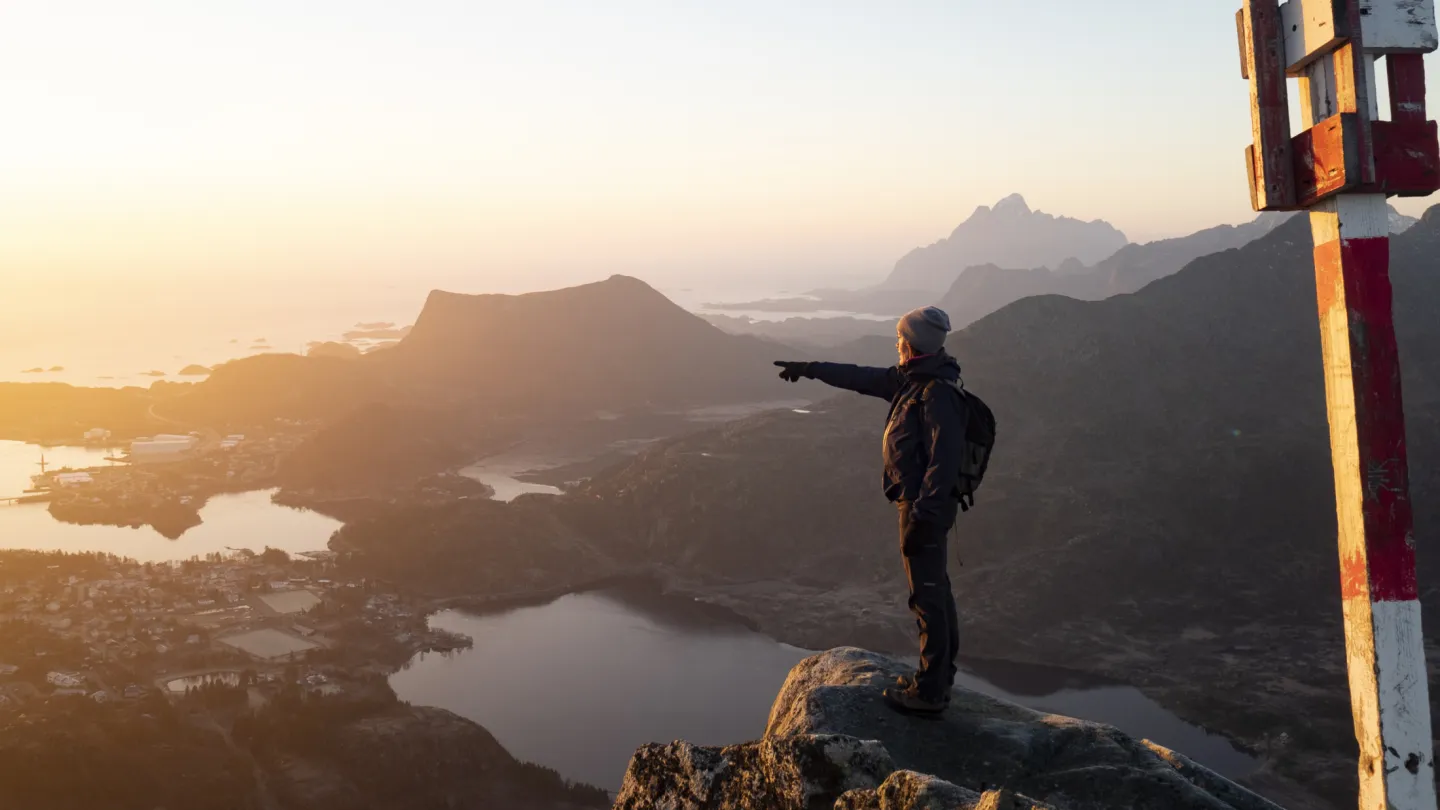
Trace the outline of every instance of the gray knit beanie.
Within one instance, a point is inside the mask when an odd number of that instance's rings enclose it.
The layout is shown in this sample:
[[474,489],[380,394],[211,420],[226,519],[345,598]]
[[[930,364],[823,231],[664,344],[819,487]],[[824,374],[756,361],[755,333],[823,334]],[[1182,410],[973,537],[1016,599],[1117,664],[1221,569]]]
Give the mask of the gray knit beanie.
[[897,335],[902,338],[917,352],[923,354],[932,354],[941,350],[951,327],[950,319],[944,311],[932,306],[916,309],[901,317],[897,325]]

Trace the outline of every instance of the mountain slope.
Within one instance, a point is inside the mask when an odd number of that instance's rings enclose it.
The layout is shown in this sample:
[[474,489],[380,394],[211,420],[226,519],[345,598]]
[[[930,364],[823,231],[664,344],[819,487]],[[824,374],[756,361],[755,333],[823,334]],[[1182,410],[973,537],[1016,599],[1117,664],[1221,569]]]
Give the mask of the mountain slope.
[[221,365],[190,393],[165,405],[160,416],[202,425],[240,425],[282,419],[333,420],[372,402],[431,412],[464,407],[474,418],[522,415],[534,418],[609,410],[654,410],[797,398],[819,391],[818,384],[790,388],[773,375],[770,362],[794,354],[785,346],[751,336],[730,335],[683,309],[638,279],[617,275],[605,281],[566,289],[517,295],[467,295],[433,291],[411,332],[391,349],[350,360],[324,356],[262,355]]
[[367,359],[397,384],[441,391],[450,396],[471,396],[486,402],[530,407],[585,406],[592,409],[698,405],[795,396],[765,370],[771,361],[789,350],[754,337],[729,335],[678,306],[640,280],[615,275],[606,281],[572,288],[514,296],[432,293],[412,332],[392,350]]
[[1006,267],[1058,267],[1072,257],[1087,265],[1105,258],[1127,244],[1124,234],[1102,220],[1089,222],[1032,211],[1020,195],[1012,195],[990,207],[981,206],[946,238],[926,247],[916,249],[900,259],[880,289],[941,291],[946,290],[964,268],[984,264],[994,264]]

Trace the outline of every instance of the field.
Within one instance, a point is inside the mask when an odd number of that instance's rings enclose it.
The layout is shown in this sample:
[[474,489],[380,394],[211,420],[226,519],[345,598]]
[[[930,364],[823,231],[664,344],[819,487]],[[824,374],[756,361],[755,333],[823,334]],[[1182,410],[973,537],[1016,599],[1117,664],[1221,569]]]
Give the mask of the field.
[[281,614],[289,614],[303,612],[320,603],[321,599],[309,590],[295,590],[293,591],[283,591],[261,595],[259,599],[268,607],[275,612]]
[[274,629],[261,629],[219,639],[221,643],[234,647],[254,657],[269,660],[280,659],[292,653],[300,653],[319,647],[316,644]]

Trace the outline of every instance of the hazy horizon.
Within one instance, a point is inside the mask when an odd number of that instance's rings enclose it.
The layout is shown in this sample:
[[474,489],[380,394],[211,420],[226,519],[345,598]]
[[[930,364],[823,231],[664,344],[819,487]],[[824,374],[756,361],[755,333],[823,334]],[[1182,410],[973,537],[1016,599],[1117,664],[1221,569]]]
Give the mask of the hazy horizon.
[[[1131,0],[1109,0],[1094,8],[1044,1],[1021,16],[976,2],[909,2],[881,9],[860,2],[768,4],[747,0],[723,7],[638,1],[596,8],[571,0],[525,4],[436,2],[402,9],[381,3],[215,6],[65,2],[11,8],[0,14],[0,97],[10,115],[0,134],[0,348],[0,380],[29,367],[59,364],[78,347],[114,355],[141,344],[180,364],[206,340],[214,357],[230,343],[285,333],[293,345],[328,336],[360,320],[413,320],[428,290],[519,293],[632,274],[687,303],[878,283],[909,250],[944,238],[976,209],[1019,192],[1033,209],[1084,220],[1105,219],[1138,243],[1251,219],[1241,153],[1250,136],[1247,89],[1236,68],[1233,11],[1227,4],[1167,7]],[[1402,212],[1418,216],[1430,200],[1393,200]],[[1154,30],[1185,30],[1186,37],[1153,37]]]
[[[977,3],[910,2],[880,10],[863,3],[733,4],[723,8],[649,2],[604,6],[548,0],[536,3],[335,4],[256,4],[227,9],[161,2],[124,5],[78,2],[11,8],[0,26],[0,93],[10,114],[0,143],[0,267],[53,293],[60,285],[118,279],[306,277],[349,280],[421,275],[473,278],[479,290],[539,289],[627,272],[669,287],[700,279],[878,279],[906,251],[944,236],[975,209],[1018,191],[1038,210],[1113,224],[1138,242],[1249,219],[1241,152],[1249,137],[1246,87],[1236,68],[1233,11],[1226,3],[1167,8],[1134,0],[1111,0],[1094,9],[1048,1],[1019,16]],[[1403,212],[1417,214],[1426,201],[1397,201]],[[1153,30],[1182,30],[1187,37],[1153,37]]]

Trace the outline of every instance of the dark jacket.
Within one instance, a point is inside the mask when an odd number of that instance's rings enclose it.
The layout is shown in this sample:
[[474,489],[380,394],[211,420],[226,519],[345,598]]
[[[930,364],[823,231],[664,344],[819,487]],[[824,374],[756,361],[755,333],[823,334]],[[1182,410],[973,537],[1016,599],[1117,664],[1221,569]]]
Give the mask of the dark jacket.
[[958,506],[956,487],[964,445],[967,417],[964,399],[953,384],[960,378],[959,363],[943,351],[916,358],[902,366],[883,368],[819,362],[809,363],[805,374],[829,385],[888,400],[891,406],[883,442],[883,483],[887,499],[910,503],[914,520],[949,526]]

